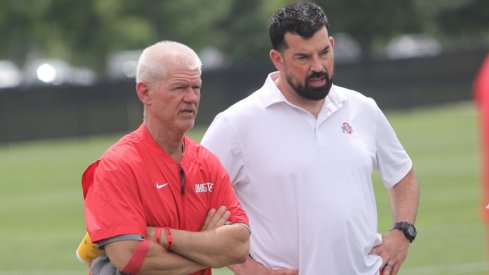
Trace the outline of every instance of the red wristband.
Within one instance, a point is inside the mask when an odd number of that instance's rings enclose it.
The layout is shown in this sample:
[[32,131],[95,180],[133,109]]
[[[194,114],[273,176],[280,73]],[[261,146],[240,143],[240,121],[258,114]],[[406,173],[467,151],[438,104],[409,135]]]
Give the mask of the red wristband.
[[161,233],[162,229],[161,227],[157,227],[156,230],[156,240],[157,244],[161,245]]
[[165,229],[167,237],[167,244],[166,249],[170,249],[172,245],[173,241],[172,235],[169,227],[165,227],[164,229]]

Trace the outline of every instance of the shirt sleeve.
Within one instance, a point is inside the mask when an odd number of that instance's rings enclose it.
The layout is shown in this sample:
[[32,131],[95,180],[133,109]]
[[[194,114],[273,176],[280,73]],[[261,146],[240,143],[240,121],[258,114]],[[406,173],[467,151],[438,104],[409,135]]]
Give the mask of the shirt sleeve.
[[239,136],[236,133],[236,131],[222,113],[216,117],[207,130],[202,139],[201,144],[217,156],[226,170],[231,180],[232,185],[236,185],[241,181],[241,177],[244,175],[243,168],[244,170],[242,153]]
[[212,207],[216,208],[224,204],[231,213],[231,215],[228,222],[235,223],[241,223],[245,224],[249,227],[249,221],[247,216],[245,212],[241,207],[240,203],[235,193],[229,176],[227,172],[217,157],[209,151],[205,150],[207,152],[206,163],[207,167],[207,171],[209,171],[210,179],[215,184],[215,188],[213,193],[212,203]]
[[94,173],[91,186],[87,193],[85,200],[85,213],[87,229],[94,242],[120,235],[129,234],[134,234],[145,235],[146,231],[146,225],[143,208],[139,197],[139,193],[136,180],[128,164],[121,160],[101,159]]
[[394,130],[382,111],[377,106],[376,142],[377,152],[377,162],[378,168],[386,188],[390,188],[392,187],[402,180],[412,167],[412,161],[398,139]]
[[221,178],[220,187],[221,185],[220,191],[217,195],[221,205],[226,205],[227,209],[232,213],[229,219],[229,222],[234,223],[241,223],[245,224],[249,227],[249,221],[247,216],[244,210],[243,210],[231,184],[229,176],[225,173],[224,168],[220,169],[224,172]]

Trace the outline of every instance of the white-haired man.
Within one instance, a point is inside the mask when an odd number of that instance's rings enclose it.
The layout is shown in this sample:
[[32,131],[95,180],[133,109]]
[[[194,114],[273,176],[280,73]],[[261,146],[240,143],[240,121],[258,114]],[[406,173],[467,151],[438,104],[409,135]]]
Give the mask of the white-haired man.
[[93,262],[91,272],[101,274],[109,261],[116,273],[133,274],[211,274],[211,267],[220,267],[244,261],[248,255],[249,243],[248,220],[234,193],[228,176],[217,157],[186,136],[186,132],[193,127],[199,106],[201,82],[201,61],[193,50],[179,42],[163,41],[146,48],[141,55],[137,68],[136,85],[137,94],[144,107],[144,121],[138,129],[122,138],[105,152],[102,157],[86,169],[82,180],[85,198],[85,213],[87,230],[92,240],[105,248],[105,253]]

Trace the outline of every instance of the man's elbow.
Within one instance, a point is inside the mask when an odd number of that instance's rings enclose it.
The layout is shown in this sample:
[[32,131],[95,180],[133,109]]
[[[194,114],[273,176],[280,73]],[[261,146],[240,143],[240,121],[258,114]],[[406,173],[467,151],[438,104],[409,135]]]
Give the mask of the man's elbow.
[[123,270],[131,257],[137,243],[136,241],[120,241],[112,243],[106,245],[105,248],[107,255],[110,260],[111,264],[118,270]]
[[213,268],[219,268],[235,264],[239,264],[245,262],[249,254],[249,236],[245,239],[234,243],[228,247],[222,249],[220,257],[215,257],[213,263],[209,264]]
[[237,245],[234,254],[235,254],[233,260],[234,260],[232,264],[238,264],[243,263],[246,261],[249,254],[249,239],[248,239],[240,245]]

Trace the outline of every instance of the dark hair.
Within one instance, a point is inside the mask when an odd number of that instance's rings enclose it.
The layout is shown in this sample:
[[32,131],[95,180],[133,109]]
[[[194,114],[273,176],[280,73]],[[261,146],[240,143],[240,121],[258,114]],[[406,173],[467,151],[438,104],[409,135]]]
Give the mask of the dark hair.
[[272,46],[272,48],[280,51],[287,48],[288,46],[285,42],[284,37],[287,32],[297,34],[304,38],[310,38],[325,25],[329,33],[329,24],[326,16],[321,7],[311,2],[304,1],[302,2],[292,3],[279,10],[270,18],[268,28],[269,26],[269,36]]

